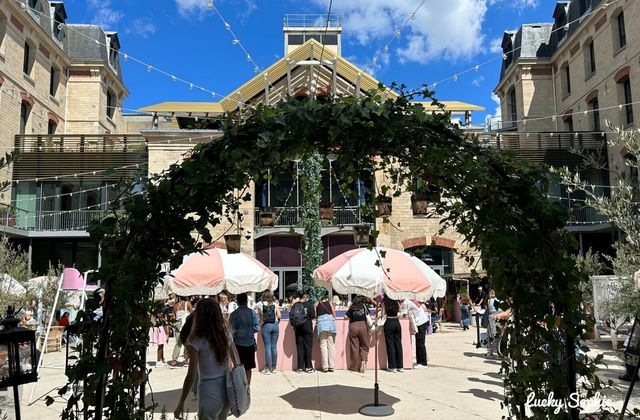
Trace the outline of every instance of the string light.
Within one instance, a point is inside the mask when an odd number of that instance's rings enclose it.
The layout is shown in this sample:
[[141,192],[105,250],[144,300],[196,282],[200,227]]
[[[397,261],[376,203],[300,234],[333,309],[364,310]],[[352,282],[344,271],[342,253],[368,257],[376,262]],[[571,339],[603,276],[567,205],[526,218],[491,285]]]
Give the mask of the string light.
[[[527,43],[523,43],[518,47],[514,48],[509,51],[504,52],[497,56],[458,73],[434,83],[426,84],[427,87],[436,85],[448,81],[452,80],[457,75],[462,75],[474,71],[476,67],[480,66],[484,66],[502,57],[503,60],[507,60],[509,54],[513,55],[517,51],[528,45],[534,45],[537,43],[535,40]],[[583,15],[570,22],[567,23],[567,25],[582,21],[591,15],[599,12],[598,7],[590,12]],[[565,27],[558,27],[550,32],[549,36],[553,35],[556,31],[564,30]],[[612,4],[621,1],[619,0],[612,0],[606,5],[608,6]]]
[[[125,61],[131,60],[147,68],[147,72],[153,70],[165,76],[169,77],[173,76],[171,74],[134,57],[120,51],[123,56]],[[108,49],[111,47],[105,43],[95,39],[88,35],[75,29],[72,26],[66,25],[65,26],[68,31],[72,31],[82,37],[94,42],[98,45],[103,46]],[[30,12],[36,13],[40,16],[45,18],[55,24],[55,17],[48,15],[37,9],[30,9]],[[178,77],[175,80],[186,84],[187,86],[190,82]],[[17,3],[24,9],[26,8],[25,4],[19,0],[13,0]],[[203,87],[197,86],[203,91],[211,94],[212,91]],[[214,7],[213,2],[210,1],[211,7]],[[220,96],[219,94],[214,96]]]
[[[208,4],[209,8],[214,10],[217,15],[223,24],[226,30],[231,34],[232,38],[232,44],[238,46],[243,52],[248,62],[252,64],[253,68],[256,73],[260,71],[260,68],[251,57],[249,53],[242,43],[239,38],[234,32],[230,25],[223,16],[218,8],[212,0]],[[257,71],[254,69],[258,69]]]
[[[389,52],[389,47],[395,39],[399,39],[401,36],[401,31],[410,21],[414,21],[420,8],[421,8],[427,0],[421,0],[420,2],[413,12],[407,16],[397,29],[395,31],[392,37],[385,44],[384,42],[382,50],[385,54]],[[370,60],[370,63],[375,66],[377,62],[377,58],[380,54],[380,48],[374,52],[374,54]],[[369,75],[372,71],[371,67],[367,64],[364,69]]]

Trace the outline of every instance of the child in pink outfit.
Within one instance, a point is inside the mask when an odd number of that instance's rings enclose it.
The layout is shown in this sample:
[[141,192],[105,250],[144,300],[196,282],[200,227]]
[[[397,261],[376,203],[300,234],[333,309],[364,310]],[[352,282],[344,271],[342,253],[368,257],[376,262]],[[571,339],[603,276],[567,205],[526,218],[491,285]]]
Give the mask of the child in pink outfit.
[[157,344],[157,360],[156,367],[160,367],[164,366],[164,356],[163,352],[164,348],[164,344],[168,342],[169,335],[168,334],[168,325],[162,325],[156,326],[154,322],[154,326],[152,328],[152,342]]

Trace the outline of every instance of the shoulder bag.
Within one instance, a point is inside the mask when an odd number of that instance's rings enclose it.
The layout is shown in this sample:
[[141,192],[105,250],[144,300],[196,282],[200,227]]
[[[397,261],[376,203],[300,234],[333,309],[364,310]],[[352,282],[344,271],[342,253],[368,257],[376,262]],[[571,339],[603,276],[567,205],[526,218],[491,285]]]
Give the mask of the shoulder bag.
[[229,354],[232,366],[228,368],[225,377],[227,397],[231,412],[235,417],[239,417],[249,409],[251,399],[250,396],[250,388],[247,380],[244,366],[241,364],[239,356],[231,335],[229,333]]

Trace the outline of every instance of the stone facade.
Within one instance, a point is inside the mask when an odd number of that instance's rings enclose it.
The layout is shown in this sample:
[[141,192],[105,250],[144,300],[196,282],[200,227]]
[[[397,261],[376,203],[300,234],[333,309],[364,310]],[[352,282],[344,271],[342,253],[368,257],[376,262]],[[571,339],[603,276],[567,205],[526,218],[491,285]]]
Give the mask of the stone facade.
[[[27,3],[20,4],[13,0],[0,0],[0,119],[0,146],[2,153],[12,151],[16,134],[47,134],[51,131],[55,134],[85,134],[122,133],[124,126],[119,107],[128,93],[123,83],[117,59],[117,34],[105,33],[95,25],[66,25],[66,12],[61,2],[50,3],[46,0],[39,0],[32,10]],[[87,41],[93,50],[78,44],[78,39],[83,39],[79,32],[87,28],[97,34],[96,39],[108,39],[110,44],[105,45]],[[27,111],[26,124],[21,128],[21,113],[23,103]],[[1,180],[11,180],[10,169],[4,169],[0,174]],[[113,109],[110,117],[107,112],[108,91]],[[5,199],[11,196],[9,192],[4,194]]]
[[[637,58],[640,52],[640,33],[637,29],[637,23],[640,18],[640,3],[636,1],[620,1],[607,5],[606,1],[592,0],[585,2],[587,9],[580,10],[581,2],[574,0],[570,2],[558,2],[554,15],[556,22],[547,26],[554,32],[547,30],[544,37],[535,38],[533,45],[525,45],[525,34],[539,32],[540,25],[524,25],[517,33],[505,32],[502,78],[495,90],[501,101],[503,128],[510,129],[512,120],[511,91],[515,91],[517,128],[519,132],[575,132],[609,131],[604,122],[609,121],[616,126],[636,129],[640,115],[640,105],[632,105],[628,112],[623,104],[640,101],[640,66]],[[610,168],[619,163],[619,150],[610,150],[608,154]],[[510,54],[513,49],[523,50],[519,57],[511,58]],[[624,83],[627,79],[630,83],[630,90],[625,98]],[[593,113],[595,99],[600,113]],[[534,119],[556,115],[556,118]],[[522,39],[522,46],[517,44],[517,39]]]

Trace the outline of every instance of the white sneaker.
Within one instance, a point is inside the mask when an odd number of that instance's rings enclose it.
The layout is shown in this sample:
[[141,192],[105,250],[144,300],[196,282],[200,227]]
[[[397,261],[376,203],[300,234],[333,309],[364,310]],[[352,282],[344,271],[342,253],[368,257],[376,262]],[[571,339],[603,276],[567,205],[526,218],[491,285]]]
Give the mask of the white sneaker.
[[276,374],[278,373],[276,369],[272,369],[271,368],[270,373],[275,375]]
[[412,367],[415,369],[425,369],[428,367],[425,365],[420,364],[416,364]]
[[397,374],[398,373],[400,373],[404,372],[404,369],[403,368],[400,368],[396,369]]
[[265,375],[268,375],[272,373],[269,369],[264,369],[261,373]]
[[161,361],[157,361],[159,362],[156,362],[156,366],[157,368],[164,367],[165,365],[165,363]]
[[394,368],[390,369],[387,369],[387,371],[391,373],[395,373],[399,371],[398,370]]

